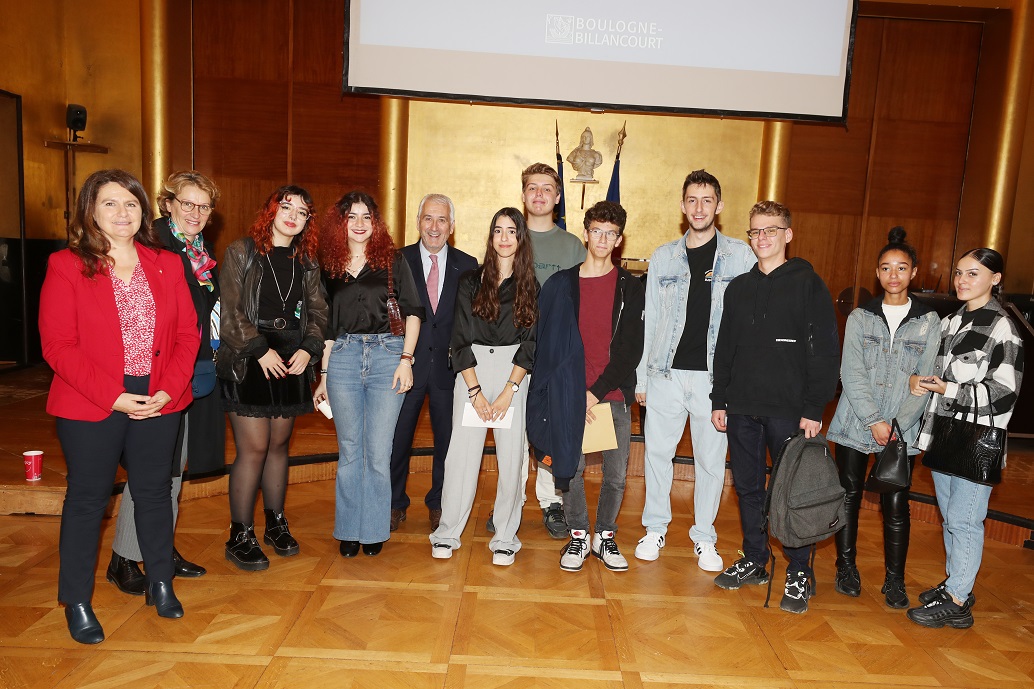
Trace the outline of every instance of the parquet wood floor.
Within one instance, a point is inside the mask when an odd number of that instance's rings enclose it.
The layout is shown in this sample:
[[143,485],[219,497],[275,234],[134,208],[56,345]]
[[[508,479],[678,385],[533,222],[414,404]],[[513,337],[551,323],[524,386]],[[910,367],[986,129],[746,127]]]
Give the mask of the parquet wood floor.
[[[764,587],[722,592],[696,565],[687,531],[692,519],[692,483],[676,481],[672,494],[674,517],[667,545],[656,562],[640,562],[631,555],[641,531],[642,483],[630,482],[619,523],[618,542],[631,564],[628,572],[615,574],[590,557],[581,573],[562,572],[557,564],[562,543],[547,537],[534,499],[525,508],[521,537],[525,544],[512,568],[493,567],[484,526],[494,491],[494,474],[483,473],[471,522],[452,560],[431,559],[426,513],[418,498],[407,519],[377,557],[341,558],[331,534],[334,484],[324,481],[290,486],[287,509],[302,554],[273,560],[268,571],[251,574],[234,569],[222,556],[228,521],[225,495],[183,502],[177,536],[178,549],[210,570],[202,579],[176,581],[176,590],[187,611],[183,620],[162,620],[138,597],[124,596],[103,579],[115,523],[106,519],[94,606],[108,636],[103,645],[83,648],[69,639],[56,597],[58,517],[0,516],[0,687],[203,687],[500,688],[547,687],[674,689],[678,687],[826,688],[879,687],[1034,688],[1034,551],[988,541],[977,587],[976,625],[968,631],[922,629],[882,604],[882,534],[876,512],[862,511],[860,548],[863,594],[849,599],[832,591],[834,549],[829,541],[817,552],[818,591],[806,616],[794,616],[778,610],[781,574],[772,593],[777,605],[764,609]],[[911,595],[944,577],[940,529],[915,522],[906,581]],[[739,532],[734,493],[727,487],[718,521],[719,549],[727,561],[736,557]],[[411,495],[423,495],[430,475],[411,476]],[[591,497],[598,491],[598,478],[588,480]]]

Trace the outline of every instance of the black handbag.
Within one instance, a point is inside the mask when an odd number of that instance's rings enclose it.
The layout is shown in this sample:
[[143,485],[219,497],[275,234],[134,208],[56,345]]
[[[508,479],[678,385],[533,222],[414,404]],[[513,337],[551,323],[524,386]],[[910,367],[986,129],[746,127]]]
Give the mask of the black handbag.
[[[1006,430],[995,427],[993,411],[989,413],[991,420],[990,426],[978,423],[976,394],[977,384],[971,384],[973,403],[962,420],[947,416],[934,415],[931,433],[932,441],[923,458],[923,464],[934,471],[952,475],[985,485],[1000,484],[1005,444]],[[988,391],[989,407],[990,411],[990,392],[985,383],[982,383]],[[970,411],[973,415],[973,421],[968,420]]]
[[891,436],[883,450],[878,454],[865,484],[865,489],[879,493],[890,493],[908,490],[911,484],[911,465],[907,452],[907,445],[896,418],[891,421],[892,431]]

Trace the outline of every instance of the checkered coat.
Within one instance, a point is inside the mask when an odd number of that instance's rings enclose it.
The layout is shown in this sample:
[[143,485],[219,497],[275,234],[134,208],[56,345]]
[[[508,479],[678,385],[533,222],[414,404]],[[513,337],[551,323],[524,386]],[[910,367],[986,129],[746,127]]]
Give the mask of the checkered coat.
[[942,320],[942,338],[940,351],[935,361],[933,373],[938,375],[947,383],[944,395],[933,393],[927,406],[916,446],[922,450],[928,449],[932,440],[933,415],[952,416],[962,419],[971,408],[973,387],[964,383],[987,383],[977,386],[977,410],[982,422],[987,424],[989,413],[993,411],[995,427],[1006,428],[1015,405],[1020,387],[1024,363],[1022,342],[1012,322],[996,299],[992,299],[979,309],[970,323],[963,325],[962,318],[965,308]]

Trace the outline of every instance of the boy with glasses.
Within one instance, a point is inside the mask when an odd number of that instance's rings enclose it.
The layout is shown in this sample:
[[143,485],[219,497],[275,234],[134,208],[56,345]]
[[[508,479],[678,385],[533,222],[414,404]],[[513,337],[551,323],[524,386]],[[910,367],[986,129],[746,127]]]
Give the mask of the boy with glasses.
[[[630,406],[634,400],[635,369],[642,354],[644,291],[641,281],[624,269],[615,266],[611,256],[622,242],[627,212],[617,203],[601,201],[585,212],[584,221],[587,256],[582,264],[557,273],[547,281],[540,291],[535,370],[528,393],[528,437],[536,447],[551,455],[557,483],[561,488],[570,480],[563,507],[572,538],[561,554],[560,567],[566,571],[579,571],[591,551],[611,571],[626,571],[629,565],[616,545],[617,519],[624,493],[630,442]],[[599,402],[609,402],[618,448],[603,451],[603,478],[595,522],[591,533],[583,477],[586,458],[581,454],[582,426],[599,422]]]
[[[839,376],[839,343],[836,317],[828,288],[805,259],[785,257],[786,246],[793,238],[790,209],[773,201],[762,201],[751,208],[748,238],[758,261],[757,267],[730,283],[714,358],[714,378],[711,396],[713,425],[728,435],[731,469],[739,502],[744,556],[715,578],[716,586],[733,591],[746,584],[763,585],[770,579],[765,567],[770,555],[768,535],[762,523],[766,491],[766,447],[774,460],[785,440],[801,429],[809,439],[820,432],[825,405],[833,398]],[[798,614],[806,612],[814,587],[814,576],[807,561],[812,546],[784,549],[788,562],[781,609]]]

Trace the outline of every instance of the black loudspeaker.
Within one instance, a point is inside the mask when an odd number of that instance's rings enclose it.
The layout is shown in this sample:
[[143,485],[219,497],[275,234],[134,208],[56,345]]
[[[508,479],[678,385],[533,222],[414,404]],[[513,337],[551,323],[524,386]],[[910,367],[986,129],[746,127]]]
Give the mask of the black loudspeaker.
[[76,104],[68,104],[66,111],[66,121],[68,129],[78,132],[85,130],[87,119],[87,111],[84,106]]

